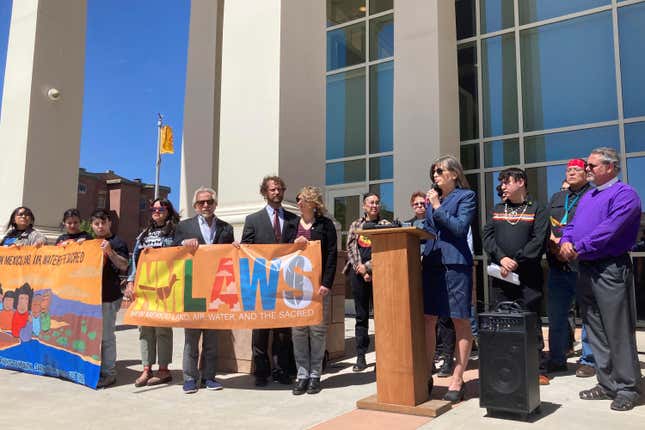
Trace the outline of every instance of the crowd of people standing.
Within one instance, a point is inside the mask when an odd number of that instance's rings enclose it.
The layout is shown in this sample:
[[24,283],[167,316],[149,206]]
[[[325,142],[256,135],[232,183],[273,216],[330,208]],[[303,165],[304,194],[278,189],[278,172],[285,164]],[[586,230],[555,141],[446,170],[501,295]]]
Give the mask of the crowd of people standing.
[[[632,410],[639,398],[640,370],[636,351],[634,282],[629,252],[634,245],[640,228],[641,202],[633,188],[617,179],[621,167],[614,149],[598,147],[586,159],[572,159],[567,163],[564,186],[547,204],[533,200],[528,193],[528,178],[524,169],[508,168],[498,174],[498,202],[493,208],[482,234],[483,248],[491,262],[498,265],[502,277],[491,277],[491,306],[510,301],[539,315],[544,295],[542,260],[545,253],[549,268],[547,283],[549,327],[549,354],[545,353],[540,319],[528,335],[536,336],[540,359],[540,384],[549,384],[549,374],[567,370],[566,359],[572,344],[570,314],[574,301],[579,306],[583,320],[581,360],[576,375],[582,377],[597,375],[598,385],[579,393],[581,400],[612,399],[612,410]],[[427,362],[434,364],[438,324],[454,332],[454,342],[441,341],[448,353],[443,376],[452,376],[444,399],[455,403],[464,399],[464,376],[476,332],[474,301],[472,228],[477,216],[477,200],[456,157],[445,155],[433,161],[430,170],[431,188],[426,192],[414,192],[410,201],[415,216],[408,222],[433,234],[421,246]],[[293,395],[319,393],[330,310],[330,290],[333,285],[337,259],[337,232],[326,211],[320,189],[310,186],[300,189],[296,198],[300,216],[282,207],[286,185],[279,176],[265,176],[259,189],[267,205],[245,219],[241,244],[264,244],[321,242],[322,274],[317,292],[322,298],[324,319],[318,326],[252,330],[252,353],[256,387],[266,386],[270,379],[283,384],[293,384]],[[194,217],[181,221],[170,200],[157,199],[152,202],[150,223],[138,236],[131,258],[124,242],[112,233],[109,213],[97,209],[90,217],[91,228],[106,256],[103,277],[103,335],[99,387],[111,386],[116,380],[115,318],[123,297],[118,275],[129,268],[125,297],[132,298],[138,258],[151,247],[182,246],[192,251],[209,244],[230,244],[237,247],[232,226],[215,216],[218,196],[213,188],[199,187],[193,196]],[[363,197],[363,214],[350,225],[347,242],[347,263],[343,271],[351,285],[356,317],[356,361],[352,370],[359,373],[367,369],[366,355],[370,344],[368,329],[373,280],[371,242],[360,233],[366,224],[389,224],[381,215],[380,195],[370,192]],[[224,388],[216,379],[217,330],[184,328],[183,391],[189,395],[202,387],[213,391]],[[139,327],[143,371],[134,383],[137,387],[171,382],[172,328]],[[13,212],[2,245],[43,245],[46,237],[33,228],[35,216],[27,207],[19,207]],[[80,214],[72,208],[63,215],[65,231],[56,244],[87,240],[91,236],[80,230]],[[520,282],[510,283],[510,275],[517,275]],[[429,378],[428,389],[432,393],[433,379]],[[158,363],[156,375],[151,366]]]

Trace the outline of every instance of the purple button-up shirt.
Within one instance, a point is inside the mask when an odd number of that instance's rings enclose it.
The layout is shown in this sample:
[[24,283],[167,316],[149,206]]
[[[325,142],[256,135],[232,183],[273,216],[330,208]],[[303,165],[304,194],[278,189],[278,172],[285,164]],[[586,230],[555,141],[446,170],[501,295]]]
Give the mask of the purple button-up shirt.
[[577,251],[579,260],[597,260],[621,255],[629,251],[635,244],[640,226],[641,210],[641,202],[639,196],[632,187],[619,181],[606,188],[602,187],[587,192],[580,200],[573,220],[564,229],[561,244],[571,242]]

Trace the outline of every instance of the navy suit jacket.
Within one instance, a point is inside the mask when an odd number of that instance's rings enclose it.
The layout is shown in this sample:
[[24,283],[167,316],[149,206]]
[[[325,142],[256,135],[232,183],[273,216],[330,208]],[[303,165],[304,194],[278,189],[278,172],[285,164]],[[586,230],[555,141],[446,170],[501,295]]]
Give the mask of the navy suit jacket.
[[[201,246],[206,244],[203,238],[199,224],[198,215],[182,221],[177,226],[175,231],[174,244],[175,246],[179,246],[183,240],[188,239],[196,238]],[[226,244],[234,242],[234,234],[232,226],[216,217],[216,231],[213,244]]]
[[475,218],[477,205],[475,193],[470,190],[457,188],[444,198],[440,207],[434,210],[429,203],[426,208],[426,215],[425,230],[435,235],[437,240],[427,240],[424,252],[424,259],[428,258],[432,264],[450,264],[473,265],[473,257],[467,242],[467,235],[472,222]]
[[[276,242],[272,223],[265,206],[261,210],[247,216],[245,220],[241,243],[252,244],[275,244]],[[281,233],[282,233],[280,243],[291,243],[296,239],[299,217],[291,212],[283,209],[284,213],[284,221]]]

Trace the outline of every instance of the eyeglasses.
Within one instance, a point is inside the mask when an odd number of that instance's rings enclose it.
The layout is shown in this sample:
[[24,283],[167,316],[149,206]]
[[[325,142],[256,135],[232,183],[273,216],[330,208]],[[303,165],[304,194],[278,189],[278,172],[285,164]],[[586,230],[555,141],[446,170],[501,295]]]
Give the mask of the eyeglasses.
[[299,202],[304,201],[303,198],[302,198],[299,196],[297,196],[296,199],[296,203],[301,203]]
[[214,199],[210,199],[206,200],[200,200],[195,202],[195,206],[202,206],[206,205],[210,206],[214,205],[215,202]]
[[416,202],[411,205],[414,207],[424,207],[425,205],[425,203],[423,202]]
[[168,210],[164,207],[151,207],[150,210],[151,212],[156,213],[163,213],[167,211]]
[[586,171],[585,170],[585,169],[578,167],[570,167],[566,169],[566,171],[567,173],[572,172],[578,173]]
[[591,170],[592,170],[599,166],[599,165],[591,163],[589,163],[586,165],[586,169]]
[[441,175],[443,174],[445,170],[439,166],[431,171],[431,176],[434,176],[435,172],[437,175]]
[[375,201],[377,202],[365,202],[365,205],[370,206],[381,206],[380,201]]

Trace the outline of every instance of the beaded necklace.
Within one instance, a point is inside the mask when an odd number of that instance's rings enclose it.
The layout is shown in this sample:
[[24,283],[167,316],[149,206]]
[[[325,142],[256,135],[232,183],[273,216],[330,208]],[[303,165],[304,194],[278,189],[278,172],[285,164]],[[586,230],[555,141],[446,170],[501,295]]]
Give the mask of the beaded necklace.
[[511,225],[515,225],[519,223],[528,208],[528,205],[525,201],[523,204],[523,209],[521,213],[519,213],[519,207],[509,210],[507,202],[504,206],[505,221]]

